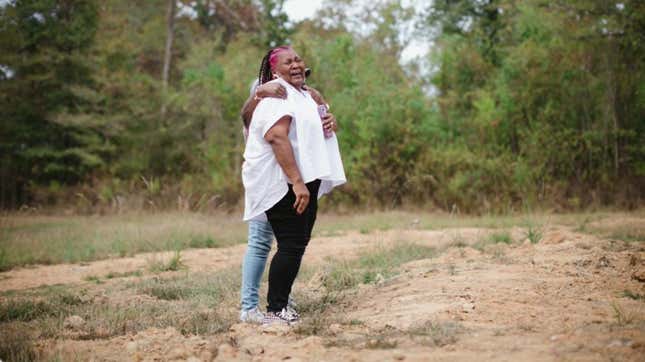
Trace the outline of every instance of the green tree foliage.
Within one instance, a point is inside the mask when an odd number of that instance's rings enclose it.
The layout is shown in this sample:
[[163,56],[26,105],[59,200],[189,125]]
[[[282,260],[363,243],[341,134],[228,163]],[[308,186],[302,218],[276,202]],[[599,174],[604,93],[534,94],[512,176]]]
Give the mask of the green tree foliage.
[[[307,82],[324,93],[341,127],[338,134],[349,183],[324,202],[371,207],[432,204],[444,209],[471,212],[509,211],[536,205],[576,208],[592,204],[637,205],[645,195],[645,94],[643,64],[645,60],[645,6],[642,1],[436,0],[420,8],[405,7],[397,0],[374,1],[328,0],[314,19],[293,25],[283,11],[284,0],[178,0],[167,89],[163,92],[162,73],[166,35],[166,0],[129,1],[15,0],[0,8],[0,106],[3,111],[0,126],[0,185],[3,207],[71,199],[86,206],[131,204],[137,206],[203,209],[207,205],[238,207],[243,194],[240,179],[243,144],[239,112],[268,46],[291,43],[314,71]],[[401,65],[401,53],[414,35],[432,42],[431,72],[418,68],[425,63]],[[416,34],[409,25],[420,18]]]
[[87,61],[87,51],[92,46],[98,20],[96,3],[91,1],[17,0],[0,8],[0,63],[3,67],[3,75],[0,84],[0,108],[2,112],[2,120],[0,124],[0,147],[2,175],[0,204],[5,205],[26,201],[27,189],[31,184],[64,183],[78,182],[89,172],[104,165],[102,156],[110,152],[110,146],[102,137],[99,131],[90,127],[80,127],[72,123],[68,123],[56,116],[60,112],[76,113],[86,101],[77,90],[91,82],[91,68]]
[[[460,1],[436,1],[429,9],[428,26],[439,27],[440,35],[437,39],[440,70],[434,77],[442,119],[453,140],[452,147],[458,147],[481,163],[459,162],[442,182],[454,186],[464,197],[453,196],[455,203],[469,209],[478,209],[476,202],[487,204],[492,194],[508,205],[518,200],[531,201],[542,199],[557,200],[574,207],[596,201],[606,202],[622,196],[634,206],[642,196],[643,173],[642,169],[644,133],[642,91],[644,58],[642,32],[635,30],[642,24],[645,13],[642,1],[486,1],[464,0]],[[436,165],[435,169],[446,170],[451,167]],[[457,159],[451,155],[445,161],[451,163]]]

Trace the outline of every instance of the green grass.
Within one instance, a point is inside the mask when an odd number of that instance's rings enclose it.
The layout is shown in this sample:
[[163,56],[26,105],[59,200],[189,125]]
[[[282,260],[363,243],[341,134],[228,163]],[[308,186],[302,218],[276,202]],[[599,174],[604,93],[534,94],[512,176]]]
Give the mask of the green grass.
[[[499,231],[496,231],[481,239],[472,245],[473,248],[483,252],[488,250],[492,246],[499,244],[504,245],[510,245],[515,242],[510,234],[507,230],[503,230]],[[496,247],[491,249],[497,250],[501,250],[500,248]]]
[[177,271],[186,268],[185,264],[181,261],[181,251],[176,249],[172,256],[167,260],[160,259],[156,255],[148,260],[148,270],[154,273],[158,273],[170,271]]
[[625,297],[635,300],[645,300],[645,295],[635,293],[629,290],[624,290],[623,295]]
[[104,276],[106,279],[123,278],[134,276],[141,277],[143,274],[141,270],[134,270],[136,271],[120,272],[110,272]]
[[513,243],[514,241],[511,236],[509,232],[505,231],[501,231],[503,232],[496,232],[492,233],[489,237],[490,242],[496,244],[501,243],[509,245]]

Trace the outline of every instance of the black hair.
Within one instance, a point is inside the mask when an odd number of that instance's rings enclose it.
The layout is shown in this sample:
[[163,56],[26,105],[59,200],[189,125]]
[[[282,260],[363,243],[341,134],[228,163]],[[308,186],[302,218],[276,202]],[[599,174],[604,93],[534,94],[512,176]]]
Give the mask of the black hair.
[[272,74],[271,70],[270,61],[269,63],[270,56],[274,49],[272,47],[267,53],[262,60],[258,78],[259,85],[261,85],[271,80],[272,80]]

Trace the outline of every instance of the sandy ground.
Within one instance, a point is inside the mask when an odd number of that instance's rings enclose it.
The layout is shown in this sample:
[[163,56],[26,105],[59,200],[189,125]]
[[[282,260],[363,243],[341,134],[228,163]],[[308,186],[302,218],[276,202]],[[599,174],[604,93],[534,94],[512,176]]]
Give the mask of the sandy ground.
[[[641,296],[645,294],[645,245],[599,238],[563,227],[550,227],[537,245],[524,240],[510,246],[497,244],[480,251],[469,246],[482,239],[490,230],[469,228],[432,231],[410,230],[393,230],[368,234],[350,233],[341,236],[312,239],[304,264],[320,263],[328,256],[351,258],[372,245],[411,241],[445,250],[438,257],[406,263],[400,276],[371,285],[361,285],[338,309],[338,313],[328,316],[328,326],[319,336],[304,336],[291,328],[261,327],[236,323],[224,336],[184,336],[175,329],[150,329],[134,334],[102,340],[51,340],[40,343],[42,349],[84,360],[126,361],[209,360],[280,361],[398,361],[519,361],[645,361],[645,301],[626,297],[623,291],[628,290]],[[83,279],[89,276],[102,276],[112,271],[125,272],[144,268],[151,258],[167,257],[159,254],[143,254],[135,257],[72,265],[39,266],[0,273],[0,290],[15,290],[55,284],[89,284]],[[190,271],[214,271],[239,264],[244,251],[244,245],[229,248],[182,251],[182,258]],[[514,228],[512,235],[517,240],[522,240],[523,230]],[[466,245],[451,246],[457,240]],[[644,218],[634,221],[645,226]],[[129,278],[108,281],[118,283]]]

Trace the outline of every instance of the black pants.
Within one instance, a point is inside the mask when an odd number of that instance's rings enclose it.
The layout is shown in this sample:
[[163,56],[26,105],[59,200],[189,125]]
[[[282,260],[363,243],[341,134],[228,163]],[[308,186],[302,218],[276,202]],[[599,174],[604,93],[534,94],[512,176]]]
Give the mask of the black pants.
[[265,212],[270,223],[277,241],[277,251],[272,260],[269,271],[268,305],[267,310],[271,312],[277,312],[286,307],[293,283],[298,273],[303,255],[308,244],[316,218],[317,208],[317,195],[321,180],[316,180],[306,184],[310,194],[310,200],[308,206],[302,214],[298,215],[293,206],[295,202],[295,195],[290,184],[288,192],[277,204]]

